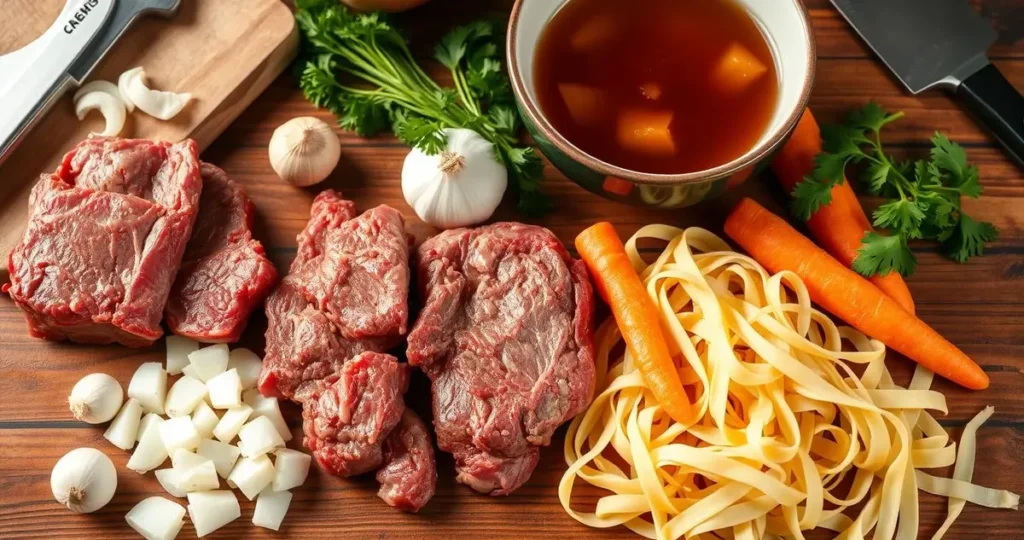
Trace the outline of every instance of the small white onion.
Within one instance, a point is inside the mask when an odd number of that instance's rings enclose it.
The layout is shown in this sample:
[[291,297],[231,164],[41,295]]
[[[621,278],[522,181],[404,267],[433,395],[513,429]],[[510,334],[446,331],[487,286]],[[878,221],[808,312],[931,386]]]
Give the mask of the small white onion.
[[103,373],[93,373],[82,378],[74,385],[68,400],[72,415],[78,420],[92,424],[97,424],[109,421],[117,414],[123,403],[123,391],[118,381],[111,376]]
[[103,507],[112,499],[117,487],[117,477],[116,470],[110,458],[98,450],[91,448],[78,448],[67,453],[56,463],[51,474],[51,490],[56,500],[71,510],[78,513],[91,513]]
[[299,117],[288,121],[280,126],[274,131],[268,148],[270,164],[279,177],[298,187],[309,186],[320,182],[329,176],[339,162],[341,153],[340,141],[330,126],[321,120],[311,117]]

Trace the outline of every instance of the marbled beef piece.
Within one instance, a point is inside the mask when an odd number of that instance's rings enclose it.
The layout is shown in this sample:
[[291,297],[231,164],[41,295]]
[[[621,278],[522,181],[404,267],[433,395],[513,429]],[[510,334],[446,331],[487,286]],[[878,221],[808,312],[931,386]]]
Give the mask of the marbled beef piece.
[[407,353],[410,363],[421,367],[432,381],[434,424],[440,448],[454,454],[459,480],[479,491],[495,495],[508,494],[527,480],[537,462],[537,446],[549,444],[554,429],[586,408],[596,383],[592,337],[593,294],[583,262],[574,260],[551,232],[541,227],[512,223],[500,223],[480,228],[449,230],[423,243],[418,252],[417,268],[424,307],[409,336]]
[[263,394],[302,401],[308,384],[332,375],[350,358],[364,351],[384,351],[400,343],[405,332],[408,318],[409,241],[401,214],[388,206],[378,206],[356,217],[354,203],[342,199],[339,193],[328,189],[316,197],[311,210],[311,219],[298,238],[298,252],[288,275],[267,301],[267,349],[259,386]]
[[377,471],[376,478],[382,484],[377,495],[391,506],[405,511],[416,512],[432,498],[436,489],[437,472],[431,434],[425,423],[411,409],[406,409],[398,426],[393,429],[384,442],[384,466]]
[[270,292],[277,279],[277,272],[267,257],[261,244],[253,238],[251,232],[255,209],[240,185],[230,179],[224,171],[208,163],[200,163],[203,187],[198,216],[165,311],[167,325],[173,333],[207,343],[232,343],[238,341],[252,312]]
[[321,468],[330,474],[341,476],[352,476],[375,470],[383,461],[382,443],[401,419],[405,408],[403,396],[408,387],[409,374],[407,365],[399,364],[394,357],[382,353],[366,352],[348,360],[337,373],[316,382],[303,404],[303,417],[304,443],[311,451]]
[[196,144],[190,140],[175,144],[145,140],[94,138],[83,141],[67,154],[55,173],[42,176],[30,197],[30,217],[23,238],[9,256],[10,283],[5,289],[26,315],[31,335],[54,340],[66,339],[86,343],[119,343],[133,347],[148,346],[163,334],[159,322],[195,220],[202,188]]

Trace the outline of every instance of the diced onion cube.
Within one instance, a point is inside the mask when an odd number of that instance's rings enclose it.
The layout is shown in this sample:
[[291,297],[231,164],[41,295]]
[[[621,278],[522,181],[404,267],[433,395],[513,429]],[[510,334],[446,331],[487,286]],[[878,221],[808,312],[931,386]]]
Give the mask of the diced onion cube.
[[279,492],[288,490],[302,485],[307,478],[311,463],[311,456],[305,453],[287,448],[280,448],[275,451],[274,465],[275,469],[275,476],[271,486],[273,490]]
[[230,486],[237,487],[250,501],[254,498],[273,481],[275,474],[274,466],[266,454],[261,454],[255,457],[239,459],[227,479]]
[[229,352],[227,344],[217,344],[197,350],[188,355],[189,361],[194,370],[194,372],[202,382],[206,382],[215,376],[225,371],[229,358]]
[[198,404],[192,414],[192,422],[202,438],[207,439],[213,437],[213,430],[220,419],[215,411],[204,401]]
[[154,413],[145,414],[141,419],[137,436],[137,441],[141,441],[142,438],[145,432],[150,426],[155,425],[158,420],[162,422],[163,420],[160,415],[162,412],[160,414]]
[[157,415],[149,424],[147,428],[143,433],[136,448],[127,464],[127,468],[142,474],[157,468],[167,459],[168,455],[161,436],[160,426],[166,421]]
[[136,371],[131,380],[127,391],[128,397],[137,399],[146,413],[156,413],[160,414],[164,413],[165,400],[167,392],[167,373],[159,362],[148,362],[142,364]]
[[252,457],[270,452],[275,448],[284,447],[285,443],[271,421],[265,417],[260,417],[249,422],[242,427],[238,434],[240,440],[239,444],[243,457]]
[[260,493],[257,499],[252,521],[254,525],[276,531],[278,531],[283,520],[288,510],[293,495],[287,491],[275,491],[267,489]]
[[188,493],[188,514],[194,526],[198,537],[202,537],[211,533],[240,517],[240,507],[237,499],[231,491],[225,490]]
[[182,368],[182,375],[190,377],[199,380],[199,376],[196,371],[194,367],[190,364]]
[[218,475],[226,479],[229,475],[235,464],[240,454],[240,450],[236,446],[210,439],[204,439],[200,441],[196,454],[209,459],[213,462]]
[[199,403],[203,401],[207,394],[207,389],[205,384],[201,381],[195,378],[188,376],[184,376],[174,383],[168,392],[165,407],[166,416],[175,417],[190,415]]
[[213,377],[206,382],[207,386],[209,398],[212,406],[218,409],[227,409],[240,406],[242,404],[241,399],[242,385],[238,373],[236,369],[231,369]]
[[219,488],[219,481],[215,466],[211,459],[183,449],[179,449],[172,455],[172,465],[176,473],[175,480],[179,488],[186,492],[203,491]]
[[183,525],[183,520],[185,513],[185,508],[180,505],[162,497],[155,496],[144,499],[132,508],[125,516],[127,523],[137,532],[148,540],[171,540],[176,537]]
[[174,456],[176,450],[180,449],[193,450],[198,446],[200,439],[199,433],[194,426],[190,417],[186,416],[172,418],[159,425],[161,438],[169,455]]
[[166,492],[172,496],[177,497],[185,497],[188,493],[182,486],[180,471],[173,468],[154,470],[155,477]]
[[253,352],[244,348],[238,348],[230,351],[227,370],[236,369],[242,384],[243,391],[256,386],[262,367],[262,360]]
[[285,442],[290,441],[292,437],[291,431],[283,417],[277,398],[263,396],[256,388],[246,391],[243,395],[243,402],[253,408],[252,418],[267,417],[274,425],[280,435]]
[[137,439],[139,427],[142,415],[142,408],[140,404],[136,399],[130,398],[122,407],[105,432],[104,437],[114,445],[123,450],[130,450],[134,446]]
[[189,365],[188,355],[199,349],[199,343],[190,339],[178,336],[168,336],[166,340],[166,370],[168,374],[173,375],[181,374],[184,367]]
[[252,413],[252,408],[244,404],[238,407],[230,409],[224,413],[213,432],[215,437],[222,442],[229,443],[233,440]]
[[177,449],[172,455],[172,467],[179,470],[186,470],[201,465],[211,459],[198,455],[198,453],[184,449]]

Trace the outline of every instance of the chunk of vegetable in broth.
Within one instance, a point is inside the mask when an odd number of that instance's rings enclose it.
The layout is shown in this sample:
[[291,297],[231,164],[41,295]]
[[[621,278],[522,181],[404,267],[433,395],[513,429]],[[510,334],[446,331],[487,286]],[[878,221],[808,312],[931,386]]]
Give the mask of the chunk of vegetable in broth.
[[767,73],[768,69],[756,56],[740,43],[733,42],[725,51],[714,70],[712,77],[719,89],[732,93],[739,93],[746,89],[751,83]]
[[558,85],[562,98],[573,121],[582,126],[593,126],[601,124],[610,110],[608,97],[605,91],[585,85],[570,83],[564,83]]
[[617,32],[616,22],[611,14],[600,14],[592,18],[579,29],[572,37],[570,41],[570,45],[575,52],[589,52],[612,40]]
[[626,150],[650,156],[670,156],[675,153],[676,147],[670,129],[675,114],[671,111],[652,111],[636,109],[627,109],[621,113],[618,120],[617,135],[618,143]]
[[659,84],[652,82],[648,82],[640,85],[640,93],[647,99],[653,101],[657,101],[661,98],[663,91]]

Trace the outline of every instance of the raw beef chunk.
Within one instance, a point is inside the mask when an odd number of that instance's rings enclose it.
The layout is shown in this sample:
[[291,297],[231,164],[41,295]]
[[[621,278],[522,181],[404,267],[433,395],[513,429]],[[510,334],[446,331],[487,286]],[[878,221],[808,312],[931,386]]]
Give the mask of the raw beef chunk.
[[329,190],[320,194],[314,202],[309,223],[298,237],[298,252],[289,274],[267,301],[267,350],[259,387],[263,394],[302,400],[307,384],[327,377],[336,372],[346,360],[364,351],[384,351],[398,344],[405,333],[408,317],[409,241],[401,214],[392,208],[382,205],[356,217],[353,203],[343,200],[338,193]]
[[432,381],[434,423],[440,448],[454,454],[459,480],[479,491],[496,495],[512,492],[528,479],[537,462],[537,446],[549,444],[554,429],[586,408],[595,385],[592,336],[593,294],[583,262],[574,260],[550,231],[540,227],[511,223],[500,223],[479,228],[447,231],[425,242],[418,250],[417,268],[424,307],[408,338],[408,362],[420,366]]
[[210,164],[201,163],[203,189],[197,219],[165,311],[168,326],[173,333],[208,343],[238,341],[251,313],[269,293],[277,278],[277,272],[266,256],[262,245],[252,237],[251,230],[255,209],[239,184],[229,179],[224,171]]
[[84,141],[67,154],[55,173],[42,176],[30,196],[30,216],[24,236],[9,256],[10,285],[5,289],[26,315],[31,335],[54,340],[66,339],[86,343],[121,343],[128,346],[147,346],[161,336],[160,319],[195,220],[202,187],[196,145],[191,139],[177,144],[139,140],[95,138]]
[[303,405],[303,417],[304,443],[322,468],[328,473],[341,476],[350,476],[369,472],[380,466],[383,460],[382,442],[399,422],[405,409],[403,396],[408,386],[408,367],[390,355],[368,352],[349,360],[338,373],[317,382]]
[[406,511],[416,512],[432,498],[436,488],[437,474],[431,435],[425,423],[411,409],[406,409],[399,424],[384,441],[384,466],[377,471],[376,478],[382,484],[377,495],[391,506]]

